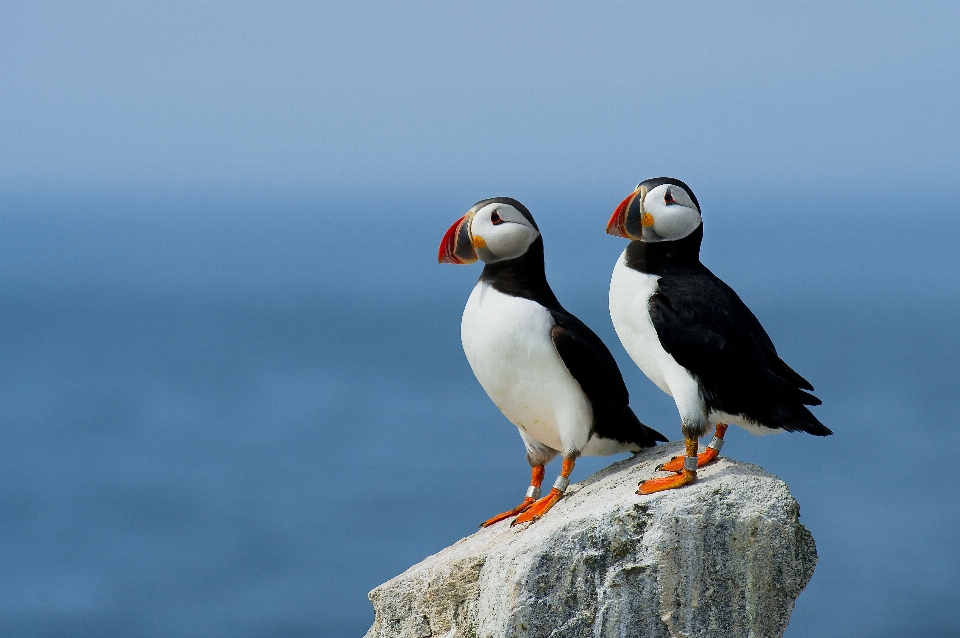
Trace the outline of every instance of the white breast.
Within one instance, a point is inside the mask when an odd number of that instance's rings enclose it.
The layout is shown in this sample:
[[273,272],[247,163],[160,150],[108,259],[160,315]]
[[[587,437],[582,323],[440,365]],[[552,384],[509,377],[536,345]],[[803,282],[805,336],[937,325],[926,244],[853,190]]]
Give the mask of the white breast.
[[482,281],[473,290],[465,308],[461,325],[461,337],[465,354],[476,377],[488,395],[509,420],[536,441],[562,452],[582,451],[588,441],[592,422],[592,409],[589,401],[562,362],[551,339],[554,321],[548,310],[530,300],[503,294]]
[[649,314],[649,299],[656,292],[659,276],[643,273],[627,267],[625,263],[626,250],[618,261],[613,272],[610,286],[609,305],[612,322],[624,348],[643,373],[663,391],[674,397],[682,418],[704,420],[703,409],[698,384],[691,374],[674,359],[662,346]]

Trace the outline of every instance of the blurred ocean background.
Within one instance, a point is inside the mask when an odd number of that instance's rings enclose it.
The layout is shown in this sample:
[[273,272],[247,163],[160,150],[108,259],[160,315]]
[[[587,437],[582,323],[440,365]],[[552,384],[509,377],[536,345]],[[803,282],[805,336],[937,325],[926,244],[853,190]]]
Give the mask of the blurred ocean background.
[[[817,542],[821,563],[798,603],[786,636],[960,636],[960,492],[954,456],[960,444],[960,9],[952,3],[687,3],[681,8],[665,3],[3,3],[0,16],[0,635],[14,637],[360,637],[373,620],[366,591],[473,531],[481,520],[518,502],[530,475],[518,435],[476,384],[459,345],[459,317],[480,268],[436,265],[436,250],[445,229],[479,198],[510,194],[530,207],[545,237],[548,276],[561,302],[600,334],[620,361],[637,415],[675,440],[680,436],[675,406],[627,359],[609,322],[606,297],[610,273],[624,243],[602,232],[614,207],[642,179],[666,173],[688,181],[702,204],[706,229],[702,261],[736,289],[766,327],[784,359],[814,384],[824,405],[814,411],[836,436],[728,434],[725,454],[760,465],[787,481]],[[573,478],[584,478],[612,459],[585,459]]]

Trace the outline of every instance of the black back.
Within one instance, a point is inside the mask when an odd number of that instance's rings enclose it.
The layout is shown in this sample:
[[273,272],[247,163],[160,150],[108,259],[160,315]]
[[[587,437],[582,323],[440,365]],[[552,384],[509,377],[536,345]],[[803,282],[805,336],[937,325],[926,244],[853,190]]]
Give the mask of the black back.
[[822,436],[832,434],[804,405],[820,405],[820,400],[805,390],[814,390],[811,385],[779,358],[773,343],[755,316],[734,291],[705,267],[698,258],[703,232],[702,224],[693,234],[678,241],[647,243],[634,240],[627,249],[626,266],[642,272],[659,276],[658,289],[649,302],[650,316],[662,346],[682,366],[693,374],[701,386],[708,409],[744,416],[764,426],[792,431],[799,430]]
[[546,280],[542,237],[538,237],[524,255],[515,259],[486,264],[480,278],[502,293],[531,300],[546,308],[551,314],[555,323],[550,335],[560,357],[591,403],[594,416],[593,430],[598,436],[626,443],[635,443],[642,447],[651,447],[658,441],[668,441],[663,435],[640,422],[629,406],[629,394],[616,361],[600,338],[581,321],[562,307]]

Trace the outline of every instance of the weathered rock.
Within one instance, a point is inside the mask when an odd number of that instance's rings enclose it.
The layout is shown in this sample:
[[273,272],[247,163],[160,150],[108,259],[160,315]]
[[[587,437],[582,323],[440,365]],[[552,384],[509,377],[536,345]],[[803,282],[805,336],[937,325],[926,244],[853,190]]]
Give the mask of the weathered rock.
[[377,616],[365,638],[591,637],[778,637],[785,631],[796,599],[813,574],[817,559],[813,537],[799,521],[799,506],[782,481],[758,467],[724,458],[700,470],[698,482],[680,489],[647,496],[634,495],[638,482],[655,475],[654,466],[681,452],[681,445],[667,444],[616,464],[570,487],[565,498],[537,523],[511,528],[508,521],[480,531],[416,565],[369,593]]

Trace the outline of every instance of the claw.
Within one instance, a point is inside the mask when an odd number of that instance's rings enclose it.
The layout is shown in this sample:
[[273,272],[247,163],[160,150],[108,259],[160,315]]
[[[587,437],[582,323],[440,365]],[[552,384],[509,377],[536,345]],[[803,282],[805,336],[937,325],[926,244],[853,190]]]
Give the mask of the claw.
[[[670,461],[666,463],[662,463],[655,467],[655,471],[679,471],[683,469],[684,457],[682,456],[673,456]],[[667,469],[669,465],[673,469]],[[677,467],[672,467],[675,463]]]
[[641,495],[645,495],[661,491],[678,488],[692,482],[696,479],[696,472],[685,470],[671,476],[647,480],[639,485],[637,494]]
[[515,508],[497,515],[487,520],[480,525],[480,528],[485,528],[501,521],[519,514],[527,510],[533,505],[535,501],[533,498],[527,497]]
[[[727,424],[719,423],[716,427],[714,438],[706,448],[703,453],[698,454],[697,468],[702,467],[715,460],[719,455],[719,450],[723,444],[723,438],[727,429]],[[675,456],[669,462],[661,464],[655,468],[658,471],[663,471],[678,472],[684,469],[685,456]],[[687,439],[687,455],[693,455],[697,449],[696,439]]]
[[[655,467],[657,471],[662,471],[677,472],[683,470],[685,457],[683,456],[675,456],[668,462]],[[703,467],[716,459],[719,455],[717,451],[711,447],[707,447],[704,452],[698,454],[697,467]]]
[[541,517],[548,511],[562,498],[564,493],[554,487],[546,496],[537,501],[527,509],[518,515],[511,525],[512,526],[523,523],[535,521]]
[[531,483],[526,496],[522,502],[516,507],[510,510],[497,515],[483,522],[479,527],[484,528],[506,519],[522,513],[532,506],[535,502],[535,497],[540,495],[540,488],[544,475],[544,466],[542,465],[533,465],[531,469]]

